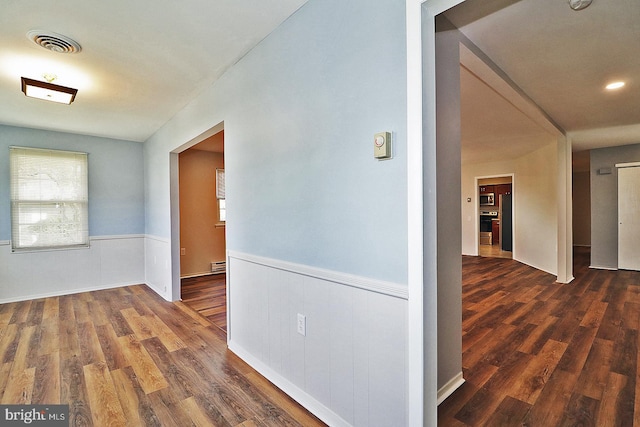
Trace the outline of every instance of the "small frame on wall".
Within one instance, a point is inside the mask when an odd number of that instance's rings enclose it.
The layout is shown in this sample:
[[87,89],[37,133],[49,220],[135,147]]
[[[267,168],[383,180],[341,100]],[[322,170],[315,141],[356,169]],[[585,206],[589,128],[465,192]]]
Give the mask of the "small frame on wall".
[[225,199],[225,170],[223,169],[216,169],[216,198],[219,199]]

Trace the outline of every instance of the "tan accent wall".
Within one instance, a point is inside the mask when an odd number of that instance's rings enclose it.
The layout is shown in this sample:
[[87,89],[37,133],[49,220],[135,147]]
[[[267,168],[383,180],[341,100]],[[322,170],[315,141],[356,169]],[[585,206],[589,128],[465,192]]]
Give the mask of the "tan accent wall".
[[180,258],[181,277],[205,274],[211,271],[211,262],[224,261],[226,252],[225,245],[225,226],[219,226],[218,209],[216,194],[216,168],[224,168],[224,158],[223,153],[189,149],[179,155],[180,226],[180,246],[184,253]]

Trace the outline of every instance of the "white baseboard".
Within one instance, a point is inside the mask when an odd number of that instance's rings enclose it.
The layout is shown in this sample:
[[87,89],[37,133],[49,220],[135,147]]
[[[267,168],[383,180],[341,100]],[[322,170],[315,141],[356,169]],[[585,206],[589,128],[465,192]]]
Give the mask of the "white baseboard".
[[541,271],[552,275],[557,276],[557,272],[550,270],[545,269],[539,266],[523,261],[514,257],[513,256],[513,260],[518,262]]
[[455,376],[451,379],[442,387],[438,390],[437,395],[437,405],[439,405],[456,390],[465,382],[462,371]]
[[588,267],[594,269],[607,270],[612,271],[616,271],[619,269],[615,268],[602,266],[591,265]]
[[4,299],[0,299],[0,304],[10,303],[37,299],[62,296],[87,292],[111,289],[129,286],[139,285],[145,283],[138,282],[136,283],[127,283],[113,284],[77,289],[57,291],[53,292],[22,296],[14,298]]
[[202,277],[206,276],[220,274],[218,273],[213,273],[209,271],[210,272],[192,273],[193,274],[180,275],[180,279],[194,278],[198,277]]
[[228,348],[251,366],[263,376],[297,402],[304,407],[321,420],[330,426],[339,427],[351,427],[351,425],[342,418],[291,382],[273,370],[250,353],[240,346],[235,344],[231,339],[228,343]]

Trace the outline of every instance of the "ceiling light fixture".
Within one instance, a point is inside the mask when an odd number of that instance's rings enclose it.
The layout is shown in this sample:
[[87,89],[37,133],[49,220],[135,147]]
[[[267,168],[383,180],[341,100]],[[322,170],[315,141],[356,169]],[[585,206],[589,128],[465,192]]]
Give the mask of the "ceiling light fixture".
[[608,90],[614,90],[619,89],[625,86],[625,82],[621,81],[617,81],[606,85],[605,88]]
[[50,83],[55,79],[54,75],[50,82],[46,82],[30,79],[25,77],[21,77],[22,87],[22,91],[26,96],[39,99],[66,104],[71,104],[75,98],[78,90],[75,89]]
[[580,10],[587,8],[592,2],[592,0],[569,0],[569,5],[572,9],[577,11]]

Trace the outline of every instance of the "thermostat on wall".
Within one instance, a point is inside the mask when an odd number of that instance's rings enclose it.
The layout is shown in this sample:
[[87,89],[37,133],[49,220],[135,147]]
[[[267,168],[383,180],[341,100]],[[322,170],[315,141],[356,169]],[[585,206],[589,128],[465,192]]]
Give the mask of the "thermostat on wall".
[[379,159],[386,159],[391,157],[391,132],[379,132],[374,135],[374,158]]

